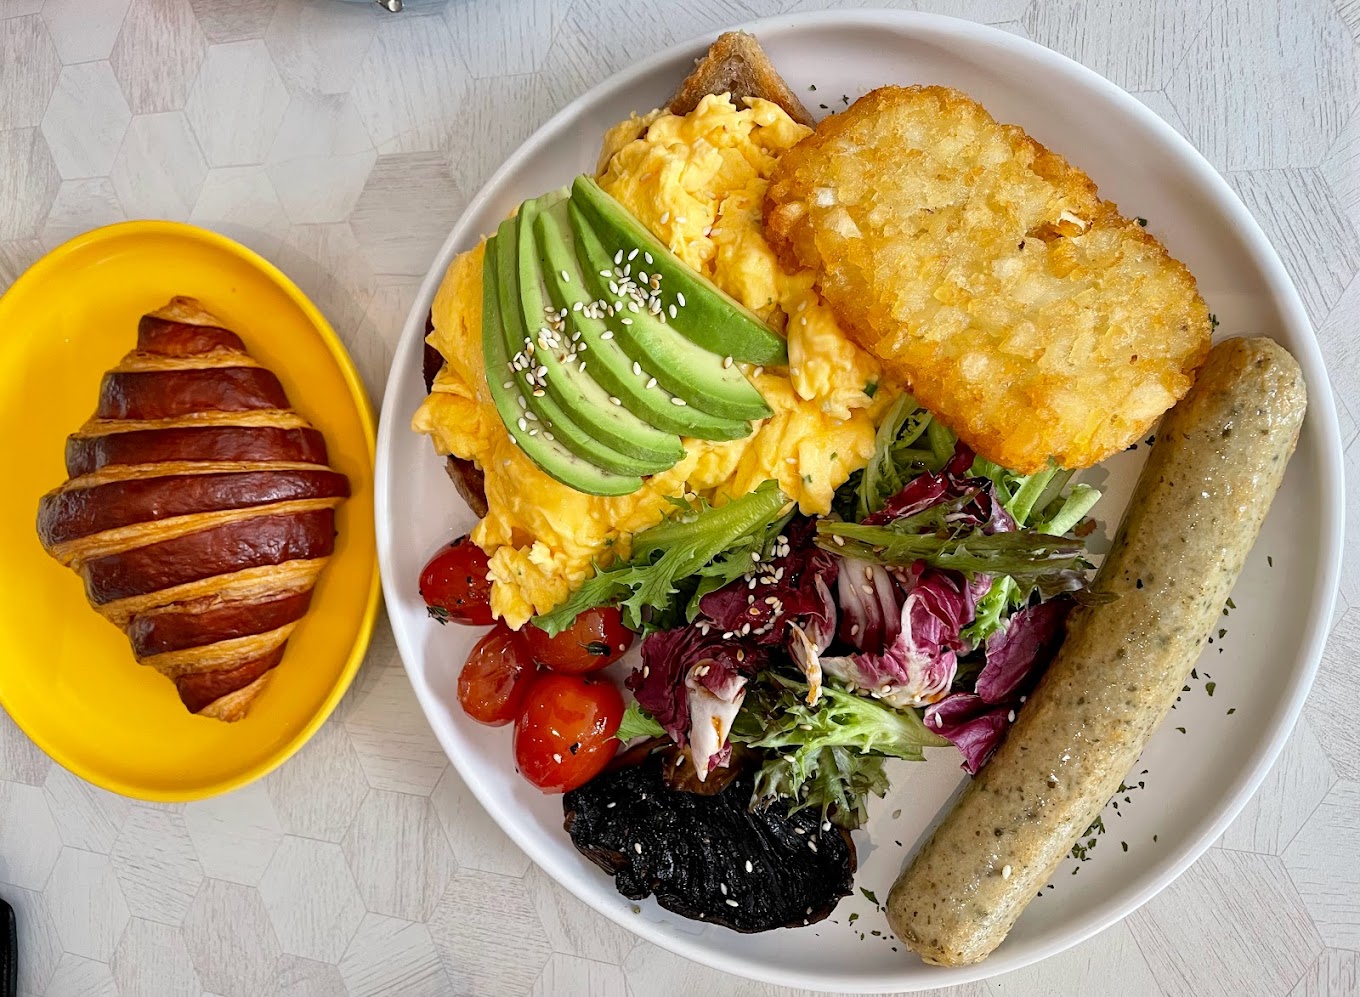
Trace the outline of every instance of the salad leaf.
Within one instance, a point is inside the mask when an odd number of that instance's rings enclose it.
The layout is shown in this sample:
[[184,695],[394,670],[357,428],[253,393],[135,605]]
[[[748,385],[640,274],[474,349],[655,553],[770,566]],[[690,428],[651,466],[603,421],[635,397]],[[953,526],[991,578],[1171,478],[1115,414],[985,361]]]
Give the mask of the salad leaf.
[[764,750],[768,756],[757,779],[757,796],[792,800],[795,810],[814,805],[845,826],[857,826],[864,818],[864,799],[869,791],[881,795],[886,787],[881,760],[884,756],[923,761],[923,747],[945,746],[950,742],[926,729],[916,710],[896,710],[873,698],[862,697],[828,684],[822,687],[822,696],[814,707],[805,703],[806,684],[766,671],[749,688],[746,707],[738,716],[730,735],[734,741]]
[[957,692],[928,707],[925,713],[925,726],[957,746],[964,757],[962,767],[971,775],[975,775],[990,758],[1004,737],[1014,715],[1012,707],[1005,705],[991,705],[973,693]]
[[766,650],[752,643],[724,638],[714,630],[706,634],[694,625],[649,633],[641,645],[642,666],[626,677],[625,685],[634,692],[638,704],[682,747],[692,728],[696,708],[706,713],[716,706],[708,697],[716,696],[726,702],[735,713],[746,677],[755,674],[766,662]]
[[815,520],[798,515],[776,536],[776,555],[755,561],[748,556],[745,568],[753,575],[749,581],[744,574],[724,586],[700,597],[699,607],[705,617],[724,633],[748,635],[759,643],[774,645],[785,643],[787,622],[804,621],[818,632],[830,633],[835,625],[836,605],[830,591],[837,581],[840,559],[815,544]]
[[926,568],[911,582],[901,609],[899,634],[883,654],[856,654],[840,657],[821,657],[819,664],[824,673],[846,685],[849,691],[864,691],[897,708],[922,706],[946,696],[955,680],[958,652],[971,649],[960,639],[960,631],[973,617],[974,595],[967,581],[958,573]]
[[991,634],[986,641],[986,663],[976,679],[975,692],[990,705],[1013,702],[1027,691],[1039,665],[1046,665],[1062,642],[1065,621],[1072,604],[1068,598],[1057,598],[1028,607],[1013,614],[1003,627]]
[[818,524],[818,543],[830,550],[871,562],[899,566],[910,566],[921,560],[930,566],[970,573],[1005,575],[1033,582],[1043,575],[1087,566],[1082,556],[1084,545],[1081,540],[1053,536],[1030,529],[988,534],[975,527],[966,530],[919,533],[907,532],[923,525],[907,518],[885,526],[878,526],[824,521]]
[[663,727],[640,707],[636,701],[630,701],[626,708],[615,736],[620,741],[627,742],[638,737],[660,737],[666,733]]
[[863,470],[852,477],[852,504],[841,513],[848,519],[859,521],[880,510],[889,497],[901,490],[914,476],[927,469],[939,469],[933,448],[915,446],[932,422],[930,413],[919,406],[911,395],[902,393],[887,412],[876,433],[874,454]]
[[[784,522],[792,515],[793,506],[771,479],[751,492],[717,508],[701,503],[634,536],[632,559],[603,568],[584,582],[568,600],[550,612],[533,617],[533,623],[552,636],[569,626],[579,613],[587,609],[617,602],[622,610],[625,625],[640,631],[645,623],[676,623],[694,596],[693,585],[706,578],[730,579],[750,569],[749,551],[756,545],[767,546]],[[746,551],[745,563],[738,556]]]

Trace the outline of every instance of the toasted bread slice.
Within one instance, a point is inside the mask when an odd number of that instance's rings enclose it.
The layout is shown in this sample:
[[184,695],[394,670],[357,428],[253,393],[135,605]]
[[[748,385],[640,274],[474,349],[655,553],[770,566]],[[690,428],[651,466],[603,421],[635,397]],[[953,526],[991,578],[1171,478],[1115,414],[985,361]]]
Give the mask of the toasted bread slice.
[[813,117],[776,70],[755,37],[744,32],[728,32],[721,35],[710,47],[705,55],[696,61],[695,68],[681,84],[667,105],[669,111],[678,115],[689,114],[703,97],[712,94],[730,93],[734,102],[739,104],[743,98],[761,98],[777,104],[795,120],[809,127],[816,125]]

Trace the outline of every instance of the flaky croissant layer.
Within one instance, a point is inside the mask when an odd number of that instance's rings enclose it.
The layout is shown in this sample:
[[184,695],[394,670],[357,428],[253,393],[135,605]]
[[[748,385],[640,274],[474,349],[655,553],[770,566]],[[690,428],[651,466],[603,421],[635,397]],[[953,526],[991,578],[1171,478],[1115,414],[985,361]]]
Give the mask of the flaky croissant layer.
[[334,511],[349,494],[348,478],[329,467],[323,436],[292,409],[277,377],[249,356],[241,339],[192,298],[174,297],[166,306],[141,317],[136,348],[104,376],[95,415],[67,440],[67,481],[41,498],[36,528],[47,552],[82,576],[91,606],[127,633],[137,659],[173,680],[187,710],[229,722],[243,717],[281,660],[287,640],[307,610],[317,577],[335,547]]

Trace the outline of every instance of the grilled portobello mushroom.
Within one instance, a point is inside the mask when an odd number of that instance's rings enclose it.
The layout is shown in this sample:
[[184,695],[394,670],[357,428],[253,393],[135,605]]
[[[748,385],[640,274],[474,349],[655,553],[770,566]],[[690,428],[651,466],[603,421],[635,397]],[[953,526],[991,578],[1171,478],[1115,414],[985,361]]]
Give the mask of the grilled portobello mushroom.
[[754,774],[747,770],[718,794],[706,796],[669,789],[662,776],[663,759],[656,753],[637,765],[604,773],[564,796],[565,826],[576,848],[611,875],[620,894],[637,901],[654,894],[662,907],[680,915],[748,933],[809,924],[824,919],[852,889],[857,855],[848,832],[822,822],[820,814],[809,808],[790,815],[784,803],[750,810]]

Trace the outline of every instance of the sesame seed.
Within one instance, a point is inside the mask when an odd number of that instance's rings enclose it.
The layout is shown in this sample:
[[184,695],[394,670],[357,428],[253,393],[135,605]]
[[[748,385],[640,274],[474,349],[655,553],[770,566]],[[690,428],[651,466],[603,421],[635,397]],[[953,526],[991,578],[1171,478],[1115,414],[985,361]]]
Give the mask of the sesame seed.
[[648,665],[644,665],[642,672],[642,676],[644,679],[648,677],[650,669]]
[[617,265],[621,263],[623,259],[623,251],[619,250],[615,255],[613,259],[615,264]]
[[608,285],[611,293],[617,295],[620,293],[618,284],[611,280]]
[[544,389],[538,388],[533,391],[532,394],[535,397],[544,397],[545,393]]
[[643,373],[641,368],[640,363],[635,361],[632,368],[634,375],[639,376]]
[[839,535],[833,535],[833,540],[837,546],[844,546],[845,540],[843,536]]
[[677,301],[680,306],[683,307],[685,306],[686,302],[683,292],[677,292]]
[[761,562],[761,556],[758,551],[751,551],[751,558],[753,562]]
[[645,284],[649,282],[648,274],[644,271],[640,270],[638,274],[638,280]]
[[544,438],[549,441],[555,441],[555,437],[552,433],[545,430],[544,433]]
[[763,366],[757,366],[753,372],[753,377],[758,377],[762,374],[764,369]]
[[684,399],[677,397],[672,397],[671,400],[672,404],[683,407],[687,405],[687,403]]
[[554,753],[552,757],[556,763],[560,765],[562,761],[562,757],[560,753]]
[[850,631],[851,636],[857,636],[861,626],[857,623],[852,624]]
[[528,427],[525,417],[520,417],[517,421],[518,428],[522,431],[527,431]]
[[745,869],[747,873],[753,872],[753,865],[750,860],[746,860],[745,865]]
[[537,436],[539,430],[535,428],[534,429],[530,429],[528,435],[531,437]]
[[584,373],[586,370],[586,361],[583,360],[579,362],[578,369],[579,372]]
[[618,406],[622,404],[619,398],[613,396],[609,396],[609,400],[613,405]]
[[612,330],[607,330],[600,335],[601,340],[609,340],[613,338],[614,334]]
[[646,388],[650,389],[655,387],[657,383],[657,379],[654,377],[650,377],[646,385]]
[[865,582],[861,587],[863,591],[867,594],[872,594],[874,591],[874,586]]
[[724,896],[728,894],[728,889],[726,883],[720,883],[720,891]]
[[677,317],[678,312],[676,304],[671,304],[668,309],[669,316],[673,319]]
[[626,326],[629,326],[633,324],[633,319],[625,317],[621,319],[621,323]]
[[1016,718],[1016,714],[1014,710],[1010,710],[1008,713],[1008,722],[1014,723]]
[[728,898],[725,902],[727,905],[734,908],[739,907],[739,903],[734,899]]
[[670,214],[668,210],[667,212],[663,213],[659,220],[660,224],[664,225],[667,224],[670,218]]
[[538,421],[538,416],[533,412],[526,412],[526,418],[530,421]]
[[825,832],[831,830],[831,823],[828,821],[824,821],[821,825],[821,830]]
[[507,381],[503,383],[503,388],[508,390],[513,388],[514,383],[512,379],[511,381]]
[[642,844],[639,842],[634,844],[634,849],[637,854],[642,854],[643,849]]
[[808,847],[812,852],[816,853],[818,849],[817,848],[816,841],[810,839],[808,842]]
[[521,409],[527,408],[527,402],[523,395],[517,396],[517,401]]
[[1003,880],[1008,880],[1012,873],[1012,866],[1009,863],[1002,868],[1001,873]]
[[626,257],[629,262],[635,259],[639,252],[637,248],[632,249]]
[[730,369],[734,361],[732,356],[726,356],[723,361],[723,365],[724,369]]

